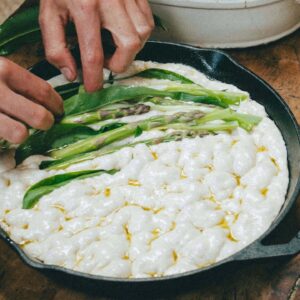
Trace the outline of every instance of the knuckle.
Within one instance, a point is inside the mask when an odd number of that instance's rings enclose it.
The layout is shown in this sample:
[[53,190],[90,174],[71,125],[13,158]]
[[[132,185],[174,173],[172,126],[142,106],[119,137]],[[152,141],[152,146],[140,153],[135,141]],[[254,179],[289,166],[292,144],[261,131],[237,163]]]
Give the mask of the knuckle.
[[51,86],[47,83],[46,83],[44,87],[42,87],[44,88],[40,90],[41,95],[41,99],[45,101],[49,101],[50,97],[51,99],[52,90],[53,90]]
[[0,76],[7,76],[9,74],[10,66],[10,62],[6,59],[2,57],[0,57]]
[[41,9],[38,18],[38,22],[41,27],[42,30],[47,27],[49,26],[49,22],[53,21],[52,20],[51,10],[45,9]]
[[47,50],[46,51],[46,57],[49,62],[57,63],[58,62],[63,58],[63,52],[58,50],[49,49]]
[[92,1],[90,0],[80,0],[80,4],[81,8],[82,9],[86,10],[95,9],[97,4],[97,1],[93,0]]
[[117,73],[122,73],[126,71],[127,67],[127,65],[126,65],[114,64],[116,65],[112,65],[110,69],[114,72]]
[[150,32],[152,32],[155,28],[155,23],[153,19],[150,21],[149,28],[150,28]]
[[102,64],[103,60],[103,55],[100,54],[102,53],[96,52],[90,52],[92,53],[87,53],[85,60],[87,64],[93,65],[97,65]]
[[18,144],[19,144],[25,141],[28,136],[28,132],[25,126],[19,123],[17,123],[13,126],[12,131],[11,142]]
[[45,14],[46,13],[41,12],[39,15],[39,16],[38,20],[41,27],[42,27],[47,24],[48,19],[47,18]]
[[132,38],[125,43],[124,46],[125,49],[132,52],[138,52],[142,45],[142,43],[140,39],[136,37],[137,38]]
[[51,114],[45,108],[41,107],[42,108],[36,108],[33,113],[33,115],[32,122],[34,127],[41,129],[47,128],[51,126],[53,122],[53,118]]
[[139,33],[141,37],[146,38],[150,35],[153,29],[150,25],[144,25],[146,26],[141,26],[143,27],[139,28]]

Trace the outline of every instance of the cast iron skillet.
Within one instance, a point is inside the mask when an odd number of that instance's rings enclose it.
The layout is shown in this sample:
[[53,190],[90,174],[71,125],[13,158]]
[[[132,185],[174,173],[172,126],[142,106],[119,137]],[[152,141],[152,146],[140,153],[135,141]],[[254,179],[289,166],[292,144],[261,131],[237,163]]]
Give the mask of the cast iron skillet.
[[[16,244],[0,229],[0,234],[19,254],[24,261],[29,265],[35,268],[53,272],[58,276],[62,272],[70,276],[75,279],[81,279],[87,281],[93,281],[101,285],[107,285],[111,287],[130,286],[135,287],[161,285],[165,283],[174,284],[178,281],[182,280],[189,281],[201,274],[206,274],[222,265],[231,263],[260,258],[277,257],[295,254],[300,251],[300,232],[287,244],[264,246],[261,241],[271,233],[274,229],[284,218],[295,202],[299,194],[300,188],[300,137],[298,125],[291,111],[283,100],[268,84],[245,68],[234,61],[226,54],[217,50],[201,49],[189,46],[177,44],[160,42],[148,42],[137,58],[143,60],[151,60],[163,63],[181,63],[192,66],[204,73],[209,77],[228,83],[235,85],[241,89],[249,92],[252,98],[264,105],[268,114],[275,122],[281,131],[287,146],[289,166],[290,178],[289,186],[285,202],[280,213],[267,231],[260,237],[246,248],[224,260],[203,269],[195,270],[176,275],[168,276],[159,278],[135,279],[131,279],[115,278],[91,275],[86,274],[51,265],[46,265],[31,259],[24,253],[20,247]],[[48,79],[60,73],[45,61],[44,61],[31,68],[31,71],[44,79]],[[76,59],[79,63],[79,55],[75,52]]]

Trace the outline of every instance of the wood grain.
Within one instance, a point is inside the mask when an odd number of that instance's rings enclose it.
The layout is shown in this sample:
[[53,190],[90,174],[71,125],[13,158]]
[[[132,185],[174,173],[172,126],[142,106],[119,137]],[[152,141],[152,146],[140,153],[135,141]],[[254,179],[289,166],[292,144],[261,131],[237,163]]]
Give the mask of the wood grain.
[[[242,264],[233,270],[229,270],[224,276],[198,284],[194,289],[180,294],[167,296],[169,291],[159,297],[155,296],[156,299],[200,300],[205,299],[273,299],[300,299],[300,255],[284,259],[272,259],[252,262],[247,264]],[[291,36],[280,41],[264,46],[241,50],[234,50],[228,51],[235,59],[263,78],[275,88],[287,102],[300,123],[300,30]],[[75,285],[66,288],[65,282],[55,280],[36,270],[32,269],[23,263],[17,254],[13,252],[5,242],[0,241],[0,300],[21,300],[25,299],[62,300],[109,299],[97,290],[80,288]],[[300,204],[298,200],[298,205],[290,215],[288,220],[278,232],[277,236],[283,239],[292,235],[300,229]],[[26,47],[16,54],[12,55],[11,59],[27,68],[42,58],[36,56],[36,48]],[[120,298],[126,299],[126,295]]]

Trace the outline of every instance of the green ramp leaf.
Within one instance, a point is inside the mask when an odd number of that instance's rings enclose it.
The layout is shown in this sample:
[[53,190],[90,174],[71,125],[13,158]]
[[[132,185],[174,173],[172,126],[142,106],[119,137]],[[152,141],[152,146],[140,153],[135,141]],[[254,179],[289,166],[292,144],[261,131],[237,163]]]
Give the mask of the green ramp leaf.
[[68,99],[64,103],[65,116],[83,113],[98,109],[104,106],[115,103],[127,100],[136,99],[142,97],[152,97],[159,96],[163,97],[172,96],[172,93],[157,90],[145,87],[135,87],[119,85],[115,85],[98,91],[94,93],[88,93],[82,92]]
[[145,69],[145,70],[129,76],[116,78],[113,77],[105,81],[107,83],[111,83],[115,81],[123,80],[128,79],[135,77],[139,77],[151,79],[157,79],[175,81],[185,84],[191,84],[195,83],[191,80],[182,75],[172,71],[164,69],[158,68],[148,68],[150,69]]
[[69,183],[74,180],[80,180],[104,174],[108,174],[112,175],[118,171],[116,170],[111,170],[107,171],[103,170],[86,170],[84,171],[72,172],[53,176],[46,178],[31,186],[26,192],[23,198],[23,202],[22,209],[29,209],[33,207],[43,196],[49,194],[56,189],[65,185]]
[[216,105],[222,107],[227,107],[230,105],[237,105],[242,101],[247,99],[248,95],[246,93],[242,93],[222,91],[212,90],[204,88],[195,84],[181,84],[179,83],[165,88],[165,90],[159,90],[142,86],[136,86],[114,85],[103,89],[94,93],[87,93],[79,89],[79,94],[76,95],[68,99],[64,102],[64,107],[66,116],[80,114],[98,109],[110,104],[128,100],[137,100],[150,98],[154,97],[171,98],[171,99]]
[[103,126],[99,130],[94,130],[86,126],[78,124],[57,124],[47,131],[35,131],[25,142],[18,146],[15,155],[16,163],[19,164],[31,155],[46,154],[47,152],[62,148],[66,146],[95,135],[123,126],[123,123],[114,123]]

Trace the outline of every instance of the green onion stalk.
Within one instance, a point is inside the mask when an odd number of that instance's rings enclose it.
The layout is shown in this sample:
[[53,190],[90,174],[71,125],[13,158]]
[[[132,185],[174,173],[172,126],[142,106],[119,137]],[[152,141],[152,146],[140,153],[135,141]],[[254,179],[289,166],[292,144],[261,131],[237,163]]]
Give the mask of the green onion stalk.
[[50,156],[54,158],[59,159],[78,154],[96,150],[117,141],[122,140],[135,134],[138,127],[143,131],[146,131],[172,123],[184,123],[191,122],[200,118],[204,115],[202,112],[196,111],[186,113],[178,113],[171,115],[165,115],[152,117],[144,120],[127,124],[119,128],[103,133],[94,136],[67,146],[64,148],[50,152]]
[[111,154],[125,148],[129,147],[133,147],[139,144],[144,144],[148,146],[152,146],[173,141],[180,141],[186,138],[193,138],[197,136],[203,136],[209,133],[202,130],[200,130],[193,128],[189,131],[177,131],[167,134],[165,134],[160,137],[149,139],[118,146],[107,148],[85,153],[83,153],[61,159],[55,160],[50,160],[42,161],[40,165],[40,169],[54,170],[65,169],[74,164],[97,158],[106,155]]
[[201,124],[216,120],[233,121],[234,121],[238,122],[239,126],[248,131],[252,130],[254,126],[258,125],[262,119],[261,117],[249,114],[238,113],[228,108],[229,109],[216,110],[206,115],[202,118],[198,120],[197,121],[198,124]]

